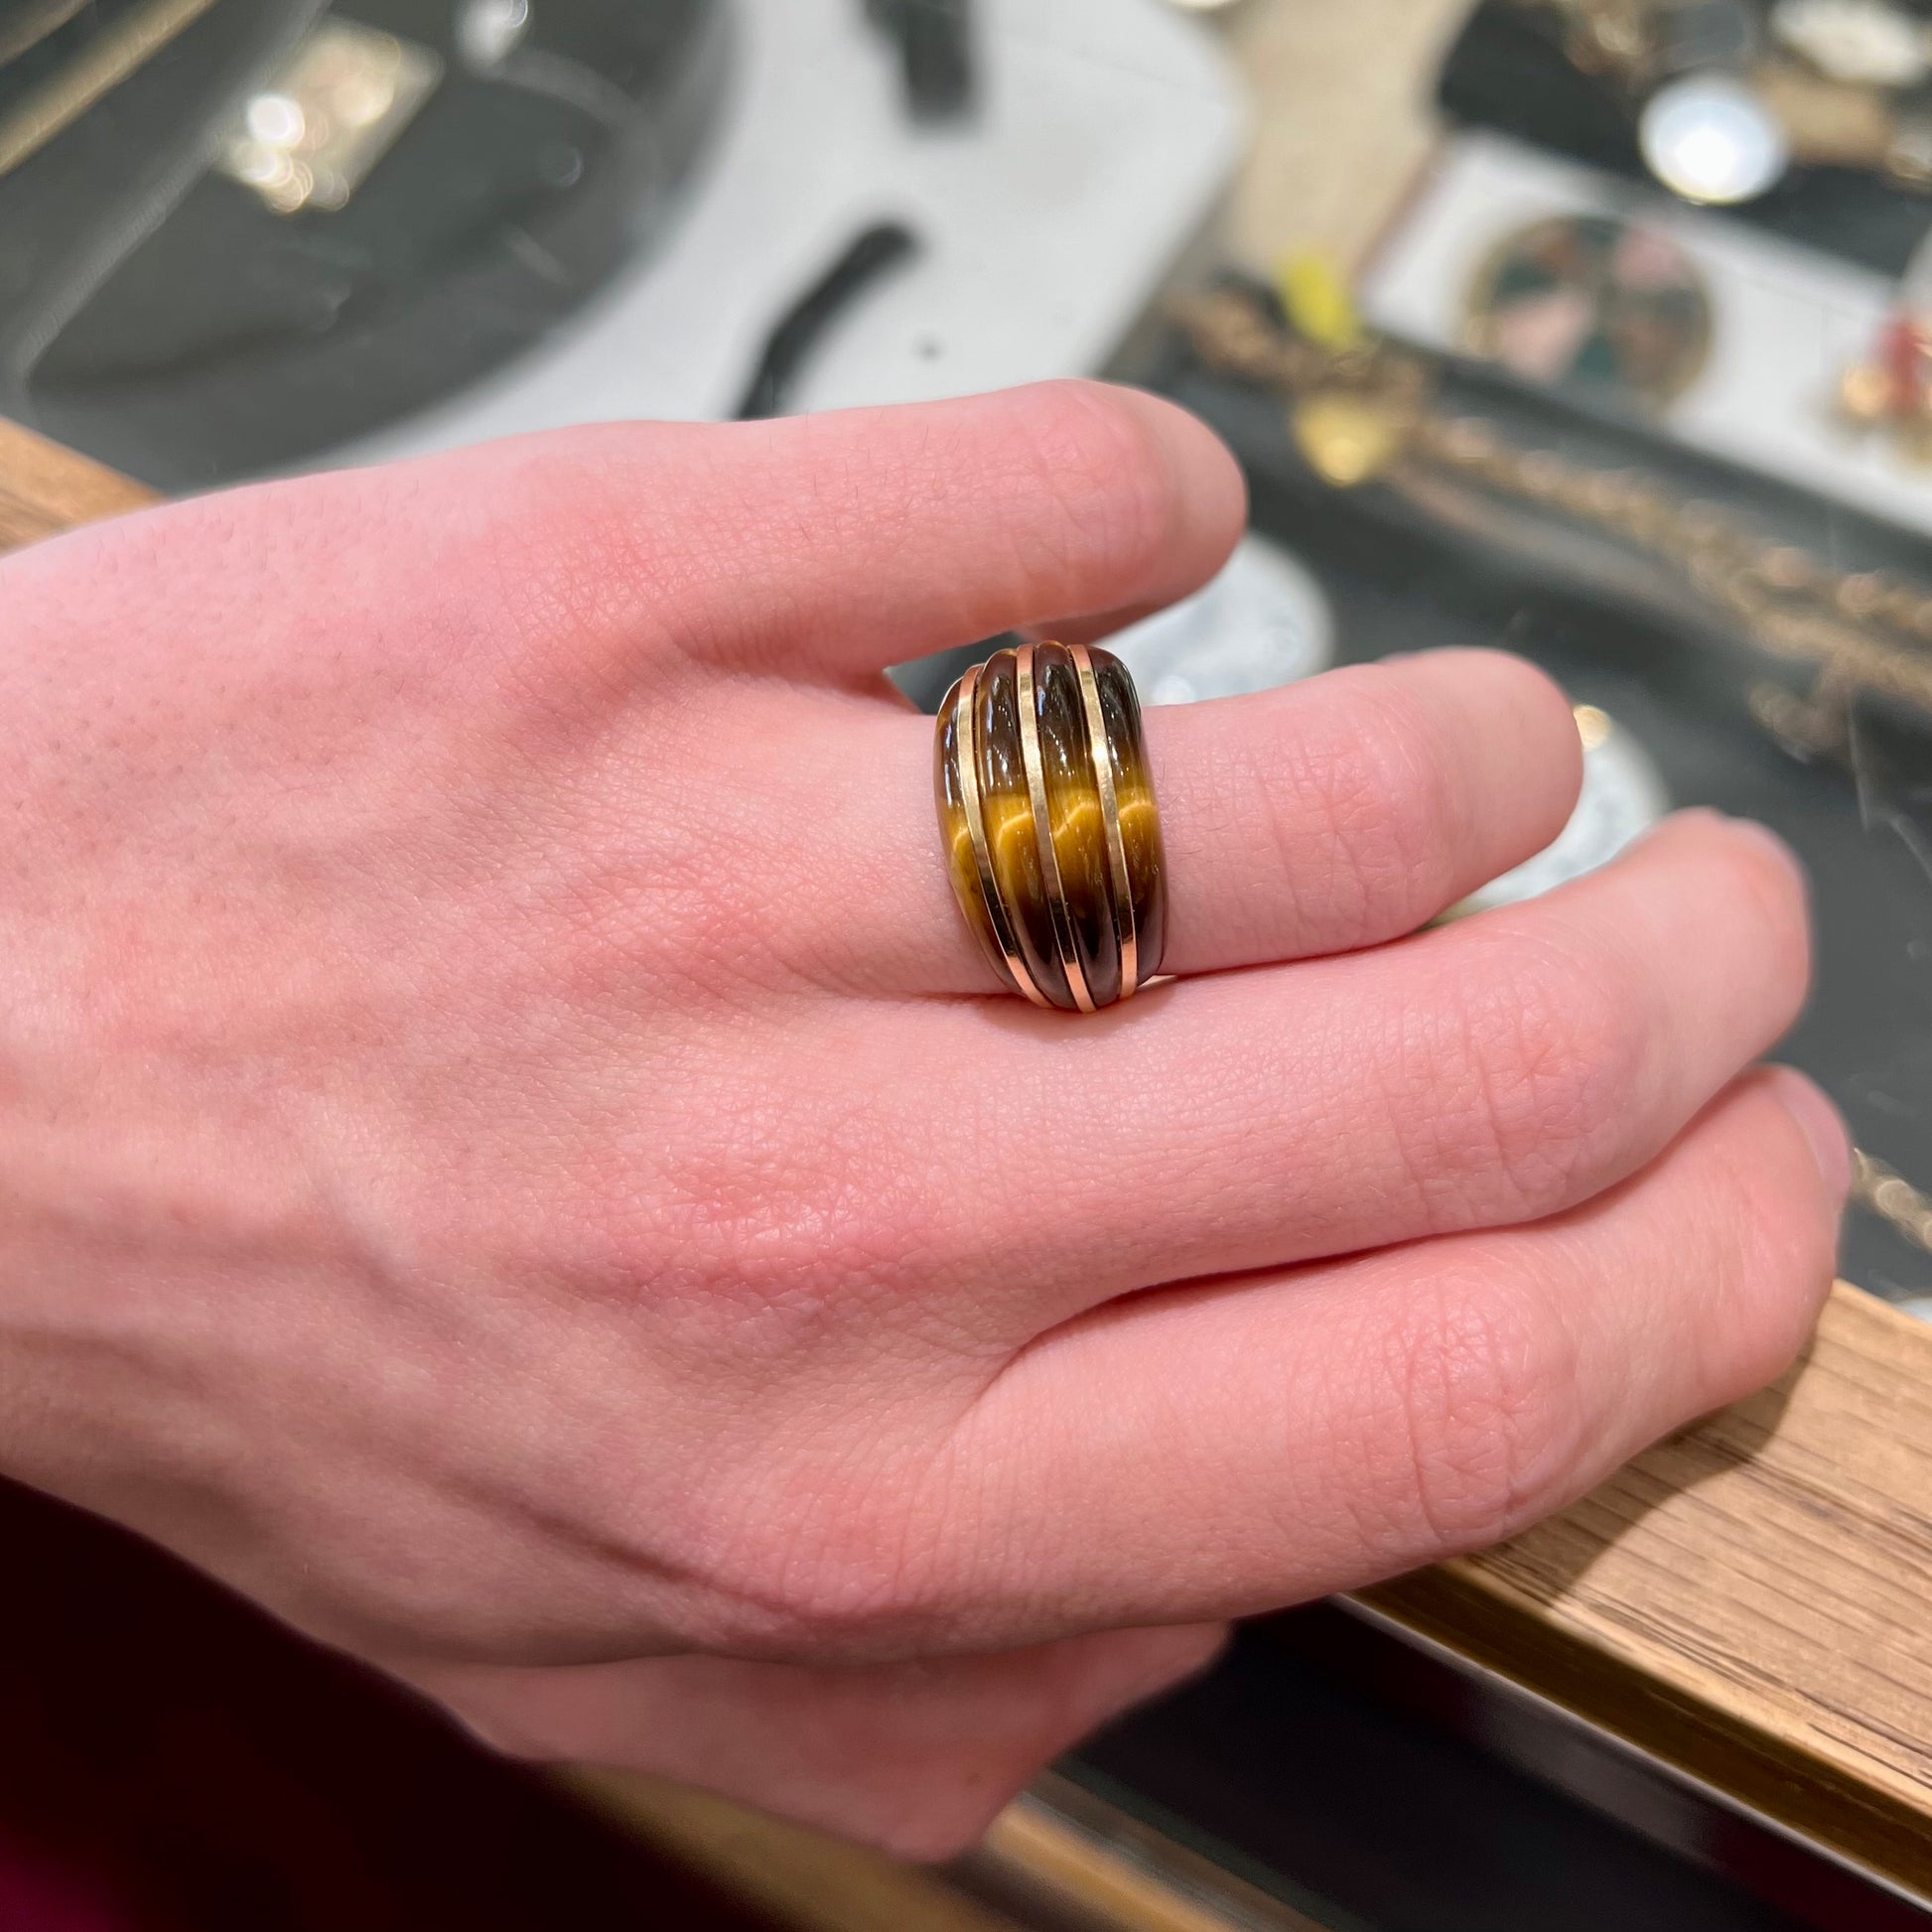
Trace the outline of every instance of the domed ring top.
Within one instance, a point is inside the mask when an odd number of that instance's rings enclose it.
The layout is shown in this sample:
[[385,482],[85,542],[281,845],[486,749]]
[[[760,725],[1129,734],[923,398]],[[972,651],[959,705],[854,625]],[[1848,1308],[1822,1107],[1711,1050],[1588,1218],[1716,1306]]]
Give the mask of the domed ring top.
[[1160,970],[1167,925],[1165,855],[1133,679],[1119,659],[1103,649],[1048,643],[1002,650],[958,681],[939,710],[934,786],[953,888],[968,925],[1004,984],[1035,1005],[1088,1014],[1129,998]]

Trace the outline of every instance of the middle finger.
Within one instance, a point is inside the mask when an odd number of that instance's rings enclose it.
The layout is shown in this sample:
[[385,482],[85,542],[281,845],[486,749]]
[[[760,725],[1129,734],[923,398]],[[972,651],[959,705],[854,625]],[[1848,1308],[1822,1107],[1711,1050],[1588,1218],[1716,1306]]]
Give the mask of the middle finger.
[[[1381,665],[1348,668],[1274,693],[1146,713],[1148,754],[1163,820],[1170,901],[1164,972],[1190,975],[1344,951],[1401,936],[1543,848],[1560,832],[1579,795],[1582,746],[1567,700],[1545,675],[1519,658],[1487,650],[1448,650]],[[869,736],[863,752],[813,761],[811,813],[759,812],[761,824],[797,827],[770,855],[775,865],[822,879],[827,851],[852,855],[843,890],[816,896],[787,941],[816,964],[835,960],[846,991],[954,995],[995,993],[999,986],[954,903],[932,805],[931,725],[899,716],[840,720]]]

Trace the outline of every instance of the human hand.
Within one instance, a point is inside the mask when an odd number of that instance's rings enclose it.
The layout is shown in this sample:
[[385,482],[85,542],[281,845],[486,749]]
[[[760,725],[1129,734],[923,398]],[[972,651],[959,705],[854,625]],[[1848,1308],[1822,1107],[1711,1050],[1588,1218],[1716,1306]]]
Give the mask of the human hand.
[[0,781],[10,861],[0,903],[0,1468],[145,1532],[308,1630],[419,1685],[511,1748],[677,1774],[917,1853],[962,1844],[1040,1761],[1113,1710],[1201,1662],[1222,1619],[1357,1585],[1501,1537],[1573,1498],[1653,1438],[1771,1379],[1801,1346],[1829,1281],[1847,1157],[1835,1116],[1796,1075],[1745,1072],[1796,1015],[1808,978],[1802,887],[1763,834],[1690,814],[1607,871],[1535,904],[1417,934],[1433,914],[1549,842],[1577,796],[1578,735],[1555,688],[1514,659],[1448,652],[1146,720],[1171,868],[1171,984],[1084,1022],[999,998],[952,901],[930,803],[930,727],[889,692],[881,666],[1027,622],[1084,635],[1204,580],[1239,529],[1240,480],[1207,432],[1150,398],[1070,384],[948,405],[733,427],[619,426],[215,497],[78,533],[0,564]]

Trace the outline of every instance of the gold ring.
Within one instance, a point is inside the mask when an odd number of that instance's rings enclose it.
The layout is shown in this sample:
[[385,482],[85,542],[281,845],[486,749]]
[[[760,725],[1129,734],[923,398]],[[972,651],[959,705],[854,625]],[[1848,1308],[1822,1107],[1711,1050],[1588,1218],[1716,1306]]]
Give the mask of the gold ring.
[[1145,751],[1139,702],[1131,676],[1119,659],[1103,649],[1047,643],[1003,650],[959,680],[940,708],[936,731],[935,793],[953,889],[967,924],[1004,985],[1038,1007],[1090,1013],[1126,1000],[1158,973],[1165,945],[1168,897],[1160,821]]

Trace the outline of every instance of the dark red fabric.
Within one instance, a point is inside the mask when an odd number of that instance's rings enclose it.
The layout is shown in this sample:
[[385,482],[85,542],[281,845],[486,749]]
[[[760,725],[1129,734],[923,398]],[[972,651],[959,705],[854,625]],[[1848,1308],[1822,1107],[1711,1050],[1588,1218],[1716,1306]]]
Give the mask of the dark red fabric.
[[35,1932],[118,1932],[129,1923],[127,1917],[78,1872],[49,1864],[33,1851],[0,1835],[0,1928],[33,1928]]
[[346,1661],[318,1649],[135,1539],[33,1493],[0,1487],[0,1932],[636,1932],[637,1927],[771,1932],[765,1921],[725,1901],[522,1771],[483,1753],[436,1714]]

